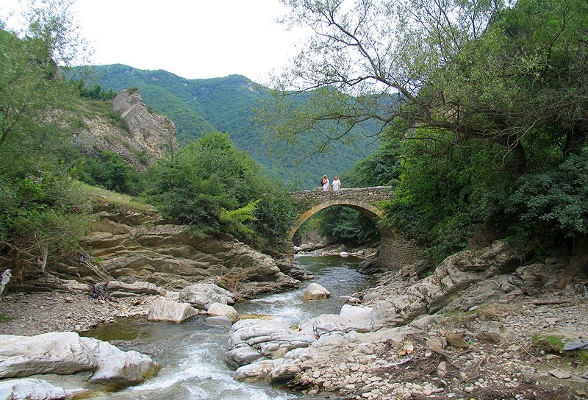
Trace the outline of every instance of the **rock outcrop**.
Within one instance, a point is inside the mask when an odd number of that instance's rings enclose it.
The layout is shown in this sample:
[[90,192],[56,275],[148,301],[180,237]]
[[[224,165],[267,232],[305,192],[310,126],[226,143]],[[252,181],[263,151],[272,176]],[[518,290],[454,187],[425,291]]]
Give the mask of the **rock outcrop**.
[[410,282],[411,277],[403,278],[404,270],[392,273],[388,284],[369,290],[364,296],[364,302],[374,307],[374,315],[378,323],[398,325],[408,322],[421,314],[433,313],[443,308],[462,290],[490,277],[515,271],[521,264],[523,258],[520,253],[514,250],[505,241],[497,241],[491,247],[478,251],[465,251],[449,257],[440,264],[430,276],[415,282]]
[[107,119],[102,115],[87,116],[83,117],[83,125],[73,136],[74,143],[85,153],[92,156],[97,156],[100,152],[108,150],[118,154],[138,171],[144,171],[148,165],[168,151],[177,147],[176,128],[172,120],[164,116],[151,113],[143,101],[137,89],[127,89],[120,92],[113,100],[113,116]]
[[[85,239],[85,248],[89,249],[89,254],[99,260],[101,269],[113,280],[123,281],[118,291],[130,291],[134,287],[127,285],[138,281],[149,282],[157,286],[136,288],[132,291],[143,290],[150,290],[155,294],[162,294],[163,289],[178,290],[196,283],[209,282],[224,283],[226,287],[244,297],[251,297],[266,292],[274,292],[299,286],[299,281],[281,271],[288,269],[281,264],[286,264],[287,260],[276,261],[268,255],[256,251],[245,244],[230,237],[217,238],[213,237],[195,238],[190,235],[187,226],[175,224],[160,217],[155,211],[126,208],[104,203],[96,199],[95,214],[98,221],[94,225],[91,233]],[[80,269],[57,266],[51,270],[63,278],[69,279]],[[229,301],[215,300],[200,304],[195,300],[179,297],[179,301],[192,303],[195,307],[205,310],[214,302],[226,303]],[[96,277],[92,277],[89,270],[87,282],[95,281]]]
[[59,374],[64,375],[73,374],[80,371],[94,371],[89,382],[104,383],[124,386],[138,383],[157,373],[158,365],[146,355],[133,351],[124,352],[109,343],[91,338],[81,337],[75,332],[53,332],[34,336],[24,336],[0,335],[0,378],[7,378],[24,377],[39,374]]

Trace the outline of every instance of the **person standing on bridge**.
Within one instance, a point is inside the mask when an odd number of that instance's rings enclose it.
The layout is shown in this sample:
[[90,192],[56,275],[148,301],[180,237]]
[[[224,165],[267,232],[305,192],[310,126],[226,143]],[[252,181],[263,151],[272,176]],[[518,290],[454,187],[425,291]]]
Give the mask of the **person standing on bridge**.
[[329,181],[327,175],[324,175],[322,181],[321,179],[321,184],[324,192],[329,190]]
[[333,181],[332,184],[332,190],[335,191],[339,191],[341,184],[340,180],[339,180],[338,176],[335,176]]

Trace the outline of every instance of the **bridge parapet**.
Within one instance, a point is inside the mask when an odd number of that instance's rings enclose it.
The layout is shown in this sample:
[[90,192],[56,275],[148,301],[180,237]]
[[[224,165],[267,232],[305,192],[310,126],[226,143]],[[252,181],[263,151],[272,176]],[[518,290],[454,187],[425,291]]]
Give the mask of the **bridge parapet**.
[[376,187],[352,188],[343,188],[338,191],[325,191],[321,188],[317,188],[310,190],[292,192],[292,195],[300,206],[304,209],[311,208],[318,204],[334,201],[349,200],[358,203],[374,204],[380,201],[392,199],[393,195],[393,188],[389,186],[378,186]]

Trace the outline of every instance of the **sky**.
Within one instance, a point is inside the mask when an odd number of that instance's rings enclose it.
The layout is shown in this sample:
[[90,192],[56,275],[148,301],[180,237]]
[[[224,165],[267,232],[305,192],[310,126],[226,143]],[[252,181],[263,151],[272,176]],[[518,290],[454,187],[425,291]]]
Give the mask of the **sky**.
[[[162,69],[189,79],[220,77],[239,73],[259,83],[269,83],[270,73],[278,73],[298,51],[304,36],[302,31],[289,31],[276,20],[285,14],[285,8],[276,0],[77,0],[73,12],[81,29],[82,36],[89,41],[94,53],[90,63],[99,65],[119,63],[150,70]],[[6,18],[7,11],[18,7],[18,0],[0,0],[0,16]]]

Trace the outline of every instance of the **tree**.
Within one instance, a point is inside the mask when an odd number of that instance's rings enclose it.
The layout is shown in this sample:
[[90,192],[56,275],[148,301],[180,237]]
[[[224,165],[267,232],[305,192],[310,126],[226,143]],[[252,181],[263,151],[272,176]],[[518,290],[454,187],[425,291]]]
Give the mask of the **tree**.
[[[297,91],[276,95],[276,101],[265,110],[265,121],[279,135],[291,138],[317,128],[326,127],[327,121],[336,121],[324,141],[340,140],[353,129],[375,120],[380,132],[387,127],[400,137],[411,138],[414,128],[421,127],[438,134],[451,133],[453,140],[449,146],[472,138],[498,144],[510,155],[512,173],[522,174],[528,166],[528,149],[538,137],[547,134],[550,144],[560,153],[559,162],[569,153],[579,153],[588,135],[588,87],[586,80],[588,5],[582,0],[521,0],[512,4],[499,0],[302,0],[282,0],[290,11],[286,21],[310,28],[313,34],[306,47],[278,82],[280,88],[296,87]],[[311,97],[310,106],[300,108],[290,97],[301,94]]]
[[85,43],[79,35],[70,10],[73,0],[32,0],[22,16],[29,22],[28,29],[19,34],[2,30],[0,32],[0,40],[3,50],[0,56],[0,149],[11,135],[30,134],[30,130],[41,115],[45,115],[64,104],[69,97],[71,89],[67,83],[60,78],[58,66],[69,66],[74,59],[83,59],[88,52]]
[[11,266],[19,278],[29,273],[44,272],[50,263],[76,250],[88,226],[85,210],[85,203],[68,176],[65,166],[67,149],[69,142],[68,133],[59,120],[62,111],[72,99],[72,87],[59,77],[58,64],[71,62],[72,50],[81,51],[75,44],[69,11],[70,1],[50,1],[33,2],[26,13],[30,24],[28,30],[18,34],[0,29],[0,40],[2,51],[0,55],[0,266]]

